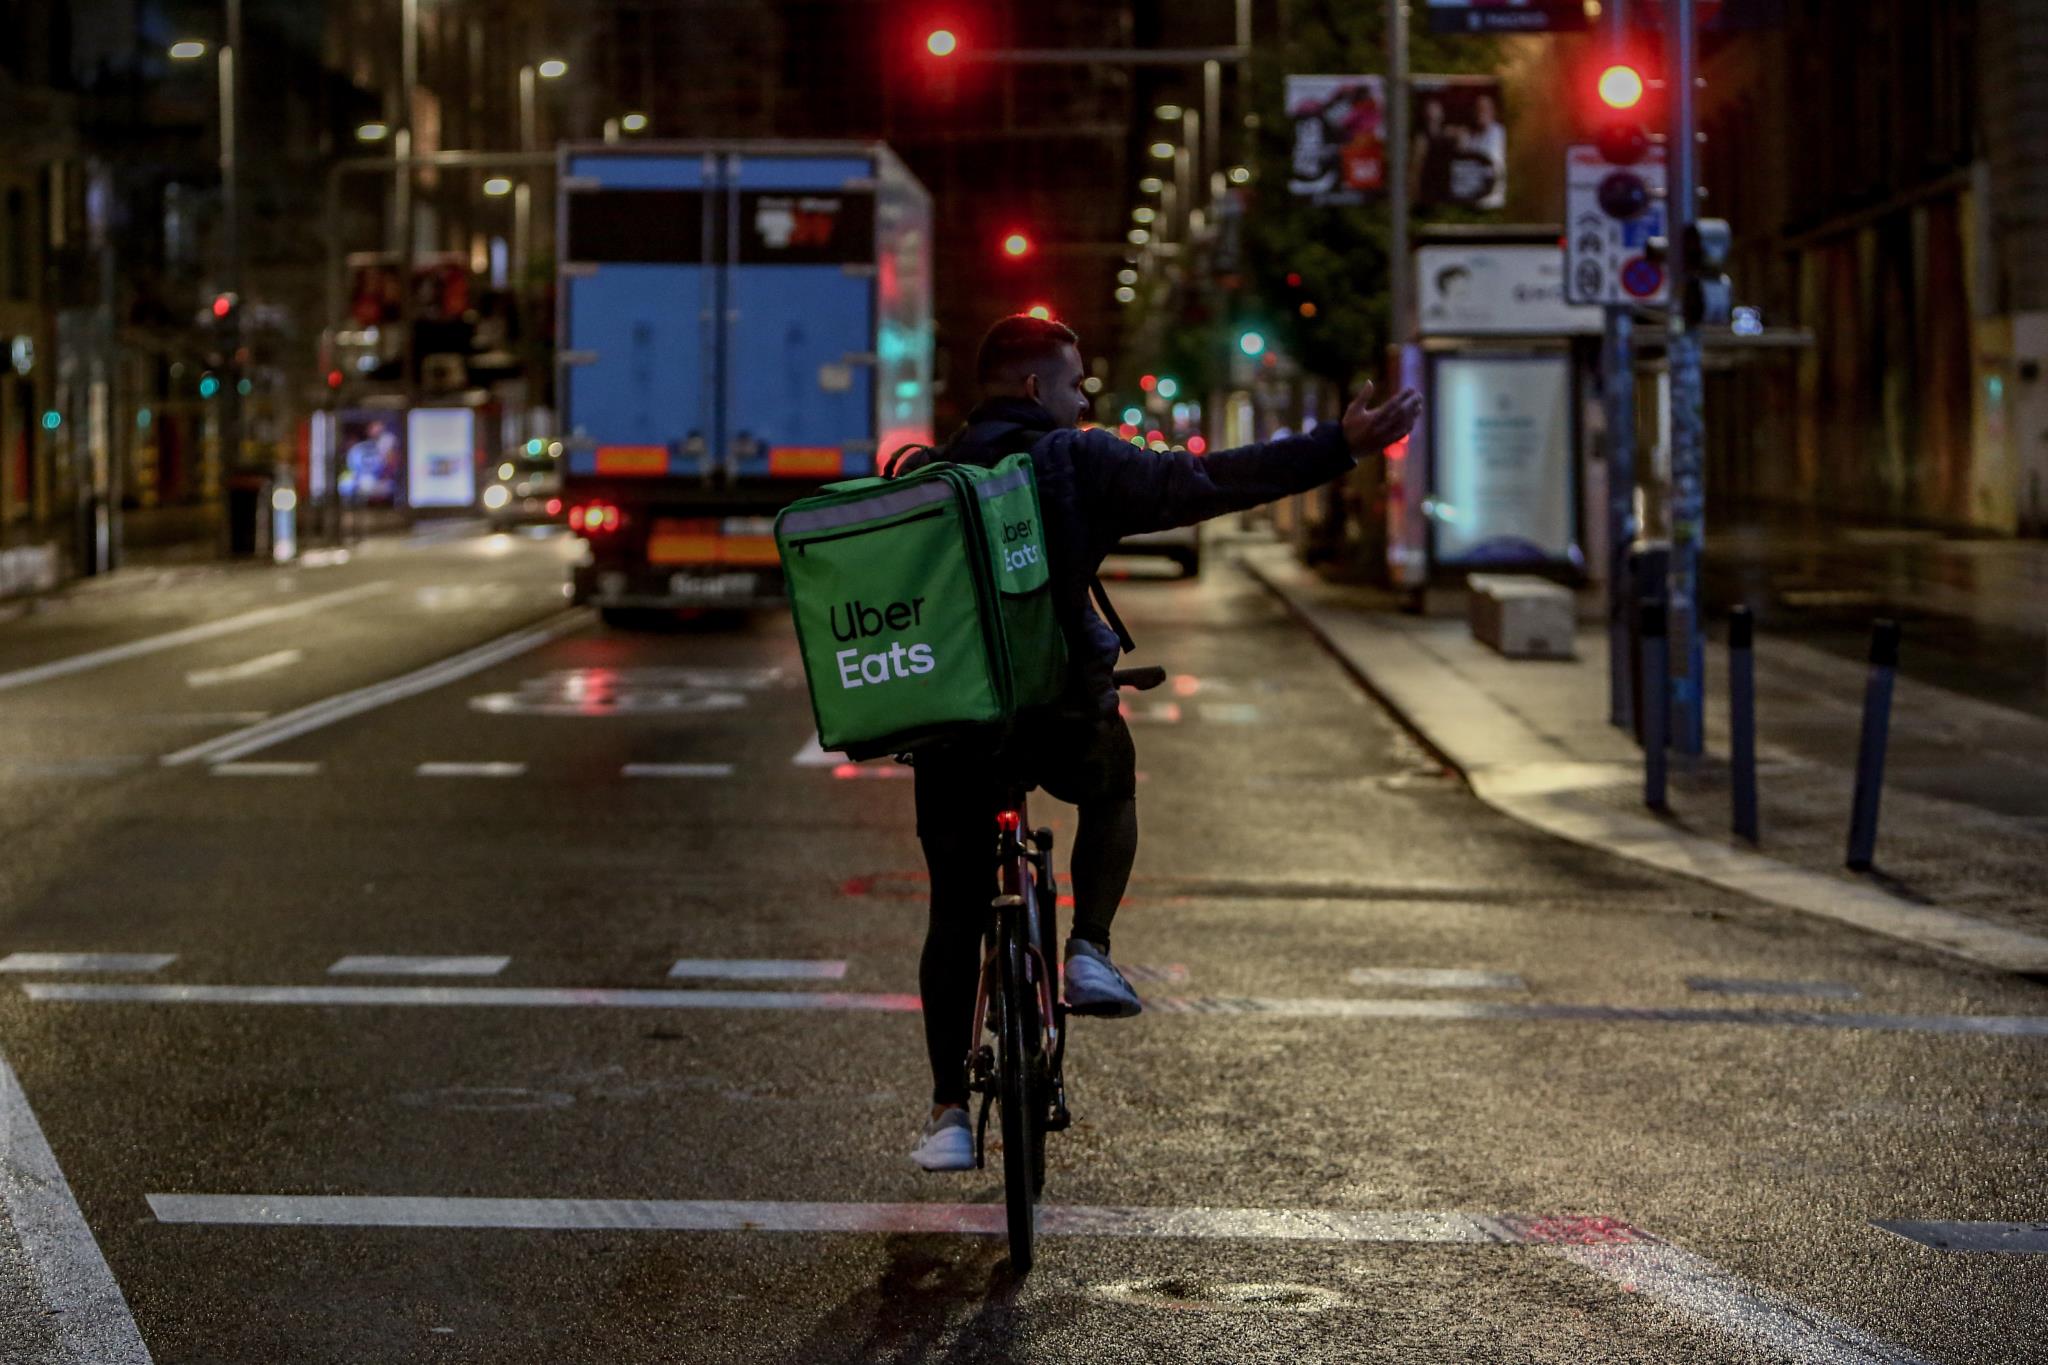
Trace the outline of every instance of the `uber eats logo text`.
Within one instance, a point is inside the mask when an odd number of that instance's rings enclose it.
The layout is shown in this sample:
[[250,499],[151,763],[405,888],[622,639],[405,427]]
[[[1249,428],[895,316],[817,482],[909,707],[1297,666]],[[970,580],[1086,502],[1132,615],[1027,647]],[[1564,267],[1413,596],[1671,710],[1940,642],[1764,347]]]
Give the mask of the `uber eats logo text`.
[[[835,661],[843,690],[933,672],[936,663],[931,645],[922,643],[906,646],[899,641],[892,641],[887,649],[865,654],[857,647],[836,652]],[[923,597],[906,602],[899,601],[877,608],[855,599],[829,609],[829,623],[835,639],[843,643],[856,642],[887,630],[901,631],[921,624]]]
[[1004,553],[1005,566],[1013,572],[1040,563],[1040,553],[1037,545],[1030,542],[1033,529],[1031,521],[1025,520],[1015,523],[1005,523],[1003,527]]

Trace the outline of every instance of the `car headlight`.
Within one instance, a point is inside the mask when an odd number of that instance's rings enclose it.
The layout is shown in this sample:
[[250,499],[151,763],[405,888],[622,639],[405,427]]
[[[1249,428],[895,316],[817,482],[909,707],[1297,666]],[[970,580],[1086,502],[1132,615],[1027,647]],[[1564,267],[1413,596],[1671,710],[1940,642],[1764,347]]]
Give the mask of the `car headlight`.
[[485,490],[482,500],[485,507],[494,510],[502,508],[507,505],[510,500],[510,493],[502,484],[493,484]]

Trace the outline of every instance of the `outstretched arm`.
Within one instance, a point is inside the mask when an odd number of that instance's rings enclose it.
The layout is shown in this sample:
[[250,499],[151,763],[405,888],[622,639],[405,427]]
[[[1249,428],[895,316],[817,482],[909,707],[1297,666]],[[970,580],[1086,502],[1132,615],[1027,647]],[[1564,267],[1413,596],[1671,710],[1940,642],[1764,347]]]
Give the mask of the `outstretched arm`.
[[1405,435],[1421,412],[1421,395],[1405,389],[1378,409],[1369,406],[1373,390],[1369,384],[1337,424],[1325,424],[1310,434],[1193,457],[1184,450],[1156,452],[1136,448],[1106,433],[1089,433],[1075,463],[1095,517],[1108,521],[1119,536],[1184,526],[1316,488],[1350,470],[1358,457],[1377,453]]

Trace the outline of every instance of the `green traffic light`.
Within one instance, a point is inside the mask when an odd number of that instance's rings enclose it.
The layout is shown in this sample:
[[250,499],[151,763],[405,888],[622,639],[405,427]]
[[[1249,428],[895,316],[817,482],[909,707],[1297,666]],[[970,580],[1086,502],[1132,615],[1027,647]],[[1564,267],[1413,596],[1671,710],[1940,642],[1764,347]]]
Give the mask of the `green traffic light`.
[[198,387],[199,394],[202,398],[210,399],[220,390],[220,382],[217,377],[207,374],[201,378]]
[[1243,354],[1249,357],[1256,357],[1265,351],[1266,343],[1262,335],[1256,331],[1245,331],[1239,338],[1239,347]]
[[1177,380],[1170,376],[1160,376],[1157,382],[1155,391],[1161,398],[1170,400],[1177,396],[1179,389]]
[[44,411],[41,419],[43,428],[50,431],[56,431],[62,424],[62,415],[54,409]]

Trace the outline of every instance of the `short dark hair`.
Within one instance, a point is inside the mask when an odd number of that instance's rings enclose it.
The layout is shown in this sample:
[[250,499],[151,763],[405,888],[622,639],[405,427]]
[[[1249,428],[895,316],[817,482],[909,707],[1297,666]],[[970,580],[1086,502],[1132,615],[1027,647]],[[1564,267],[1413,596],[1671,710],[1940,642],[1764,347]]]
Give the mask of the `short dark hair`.
[[988,331],[980,345],[976,363],[977,381],[983,385],[1014,380],[1036,371],[1056,358],[1063,347],[1078,346],[1078,334],[1061,322],[1018,313],[1000,320]]

